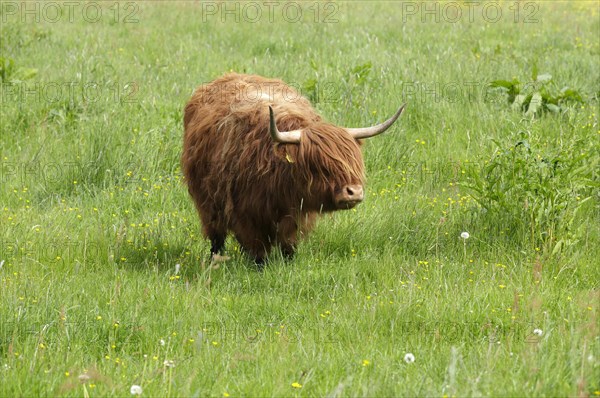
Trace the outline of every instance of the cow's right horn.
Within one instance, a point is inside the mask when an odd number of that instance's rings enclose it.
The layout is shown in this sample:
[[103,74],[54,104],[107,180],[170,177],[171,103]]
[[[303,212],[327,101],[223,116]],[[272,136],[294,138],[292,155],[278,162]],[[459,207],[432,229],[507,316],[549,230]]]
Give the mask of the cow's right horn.
[[300,143],[301,136],[302,134],[302,130],[295,130],[282,132],[278,131],[276,126],[275,119],[272,107],[269,105],[270,121],[270,133],[273,141],[281,143],[292,143],[296,144]]
[[402,113],[406,105],[407,104],[403,104],[398,110],[391,118],[380,124],[371,127],[361,128],[347,128],[348,133],[356,139],[362,139],[369,138],[384,132],[386,130],[395,122]]

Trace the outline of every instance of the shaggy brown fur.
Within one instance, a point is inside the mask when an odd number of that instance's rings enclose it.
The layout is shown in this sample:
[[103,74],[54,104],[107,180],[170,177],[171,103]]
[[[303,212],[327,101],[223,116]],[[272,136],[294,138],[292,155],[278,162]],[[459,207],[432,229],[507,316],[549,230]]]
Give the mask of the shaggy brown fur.
[[[350,184],[364,185],[364,169],[359,142],[349,135],[343,128],[324,122],[304,97],[280,80],[268,79],[259,76],[230,73],[197,89],[185,108],[184,124],[185,128],[182,167],[188,187],[202,221],[204,235],[212,242],[211,253],[221,252],[228,231],[233,232],[243,249],[261,263],[274,244],[280,245],[284,255],[292,256],[299,236],[309,232],[318,213],[337,210],[334,200],[335,193]],[[269,133],[269,104],[273,109],[279,131],[303,129],[301,144],[275,144]]]

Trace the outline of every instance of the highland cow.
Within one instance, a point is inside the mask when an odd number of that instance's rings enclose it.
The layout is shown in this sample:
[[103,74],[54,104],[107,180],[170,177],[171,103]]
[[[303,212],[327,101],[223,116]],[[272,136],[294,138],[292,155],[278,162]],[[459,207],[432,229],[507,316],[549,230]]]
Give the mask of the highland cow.
[[392,125],[403,111],[404,105],[388,120],[376,126],[364,128],[344,128],[325,122],[312,107],[308,100],[282,81],[258,76],[230,73],[197,89],[185,108],[182,166],[189,192],[193,199],[203,225],[203,234],[211,241],[211,255],[222,253],[228,232],[232,232],[242,247],[258,264],[262,263],[274,245],[279,245],[285,257],[293,257],[299,237],[310,232],[319,213],[352,208],[363,200],[365,179],[360,140],[382,133]]

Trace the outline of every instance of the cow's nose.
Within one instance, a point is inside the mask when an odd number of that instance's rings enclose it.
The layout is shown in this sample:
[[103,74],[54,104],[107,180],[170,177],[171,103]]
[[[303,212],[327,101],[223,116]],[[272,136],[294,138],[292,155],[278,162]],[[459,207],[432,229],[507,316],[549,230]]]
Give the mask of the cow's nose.
[[345,198],[349,201],[354,201],[359,202],[363,200],[364,196],[363,191],[363,187],[359,185],[349,185],[345,187]]
[[351,208],[362,201],[364,197],[364,193],[362,185],[346,185],[341,191],[337,199],[338,204],[340,208]]

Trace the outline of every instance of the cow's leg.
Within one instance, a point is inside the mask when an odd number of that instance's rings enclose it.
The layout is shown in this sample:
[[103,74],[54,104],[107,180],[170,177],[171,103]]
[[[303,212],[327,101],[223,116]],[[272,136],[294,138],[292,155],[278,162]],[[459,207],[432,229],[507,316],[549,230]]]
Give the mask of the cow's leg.
[[298,221],[299,226],[298,227],[300,232],[300,236],[305,235],[307,235],[314,227],[316,222],[317,214],[313,212],[309,213],[300,214],[302,215],[298,218],[299,222]]
[[210,240],[211,244],[210,255],[212,260],[213,255],[218,254],[223,254],[225,239],[226,239],[227,231],[218,221],[201,211],[200,212],[200,216],[202,221],[203,227],[203,232],[204,236]]
[[216,254],[223,254],[224,249],[225,235],[223,234],[210,234],[209,238],[211,242],[211,248],[210,252],[211,256],[212,256]]
[[267,256],[270,250],[270,242],[261,240],[260,239],[241,237],[243,236],[236,235],[237,239],[240,243],[241,247],[254,261],[261,269],[264,264]]
[[235,235],[243,250],[251,257],[252,257],[257,265],[262,266],[264,263],[273,243],[272,235],[267,228],[262,228],[246,223],[242,226],[241,222],[237,226]]
[[298,225],[294,217],[290,216],[286,216],[280,220],[277,226],[277,240],[280,246],[283,255],[286,259],[290,259],[294,256],[296,248],[297,242],[297,237]]

